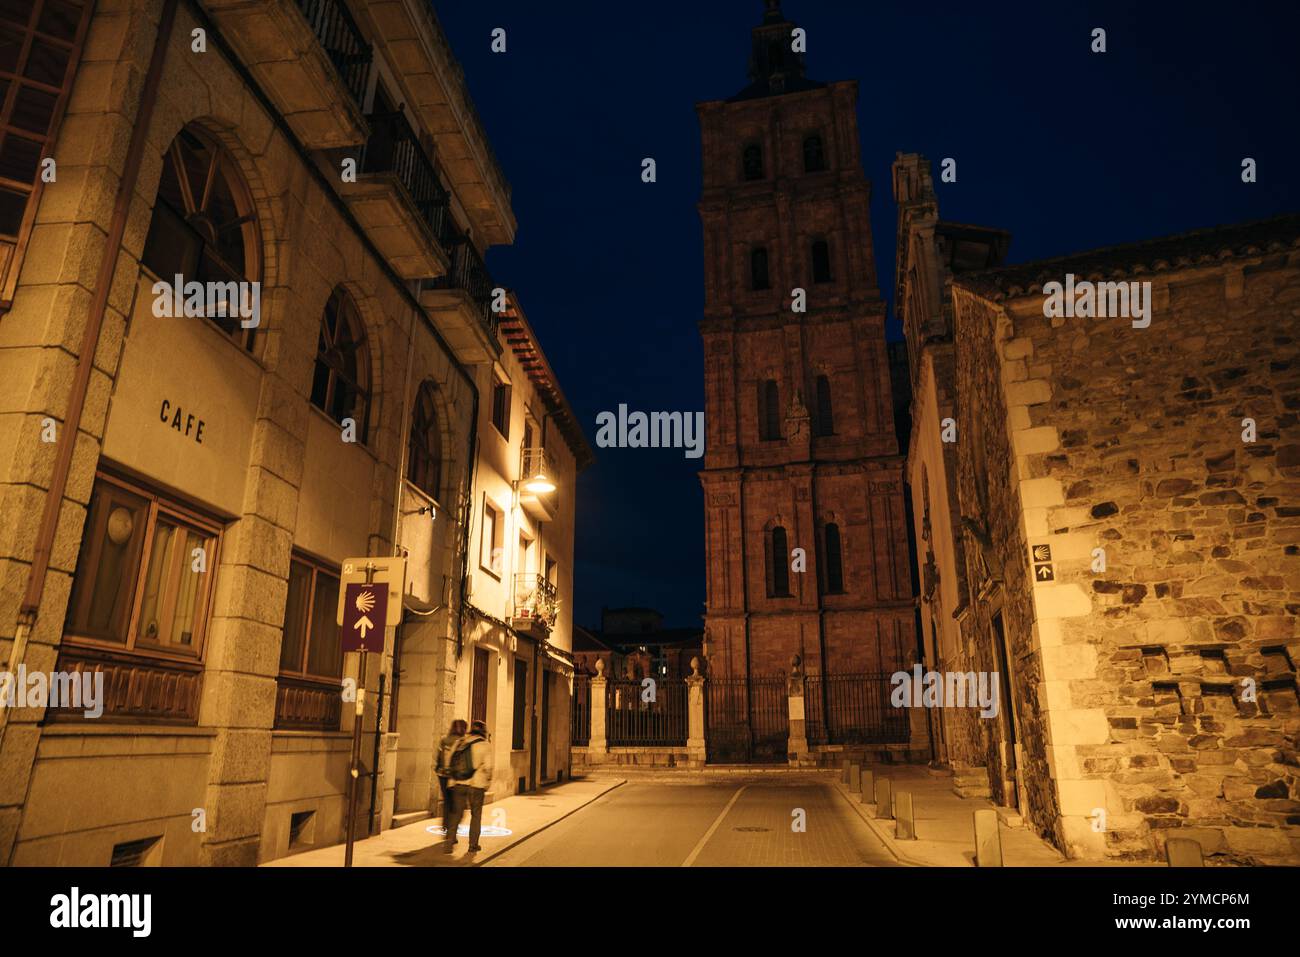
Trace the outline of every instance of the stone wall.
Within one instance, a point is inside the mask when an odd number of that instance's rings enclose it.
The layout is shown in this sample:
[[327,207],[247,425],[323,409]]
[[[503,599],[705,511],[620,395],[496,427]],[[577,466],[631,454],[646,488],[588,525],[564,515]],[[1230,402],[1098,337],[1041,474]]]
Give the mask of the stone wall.
[[[983,285],[956,291],[962,444],[960,495],[964,513],[976,515],[981,440],[989,479],[987,523],[1001,570],[1021,733],[1028,749],[1030,817],[1074,856],[1146,859],[1163,855],[1164,840],[1175,833],[1198,839],[1207,853],[1244,864],[1300,861],[1300,700],[1296,697],[1300,634],[1300,257],[1293,245],[1264,255],[1260,243],[1244,254],[1131,277],[1152,280],[1153,317],[1149,328],[1134,328],[1128,319],[1046,318],[1037,288],[999,304]],[[1049,545],[1053,579],[1034,584],[1028,547]],[[1254,442],[1242,438],[1247,417],[1256,424]],[[988,613],[978,602],[973,616],[983,625]],[[1058,264],[1062,282],[1071,264]]]

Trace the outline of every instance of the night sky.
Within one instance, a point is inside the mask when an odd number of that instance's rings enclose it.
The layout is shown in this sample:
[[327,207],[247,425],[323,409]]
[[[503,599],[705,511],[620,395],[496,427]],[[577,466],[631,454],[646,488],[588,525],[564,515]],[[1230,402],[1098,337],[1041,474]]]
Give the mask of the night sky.
[[[1012,235],[1008,261],[1014,263],[1300,210],[1300,98],[1297,4],[1229,3],[1029,5],[962,5],[785,0],[784,14],[808,32],[807,76],[822,81],[857,79],[862,163],[873,188],[872,227],[883,296],[892,301],[896,215],[889,171],[896,151],[923,153],[932,163],[942,219],[1006,228]],[[696,102],[730,97],[746,86],[750,28],[762,20],[762,0],[693,3],[453,2],[435,3],[512,191],[519,228],[515,244],[491,250],[487,261],[498,283],[514,288],[594,448],[596,415],[603,410],[684,411],[703,409],[702,353],[697,326],[703,307],[701,227],[695,207],[702,187]],[[598,626],[601,606],[658,607],[670,625],[699,625],[704,607],[703,505],[696,461],[670,449],[597,449],[597,463],[578,480],[576,622]],[[938,161],[957,158],[958,183],[939,183]],[[1248,155],[1258,162],[1258,183],[1242,184],[1239,164]],[[496,26],[507,30],[507,53],[492,54],[489,35]],[[643,157],[656,158],[658,182],[645,185],[640,176]],[[1090,53],[1091,30],[1106,28],[1108,53]],[[902,338],[891,311],[889,338]]]

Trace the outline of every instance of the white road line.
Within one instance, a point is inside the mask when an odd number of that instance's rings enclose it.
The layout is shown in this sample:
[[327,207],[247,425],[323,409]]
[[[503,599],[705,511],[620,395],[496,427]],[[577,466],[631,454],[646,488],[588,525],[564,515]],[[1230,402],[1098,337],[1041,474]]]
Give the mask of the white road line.
[[746,789],[747,785],[742,785],[734,794],[689,855],[682,863],[681,867],[690,867],[702,851],[710,839],[739,798],[742,792]]

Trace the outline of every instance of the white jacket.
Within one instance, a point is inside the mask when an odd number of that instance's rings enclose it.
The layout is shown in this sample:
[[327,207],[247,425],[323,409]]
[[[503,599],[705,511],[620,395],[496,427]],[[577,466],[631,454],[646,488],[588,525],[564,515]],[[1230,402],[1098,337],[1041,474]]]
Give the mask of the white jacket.
[[471,761],[475,769],[474,774],[468,779],[458,781],[453,779],[451,783],[458,786],[468,786],[486,790],[490,785],[492,774],[492,746],[486,739],[475,737],[469,745],[471,749]]

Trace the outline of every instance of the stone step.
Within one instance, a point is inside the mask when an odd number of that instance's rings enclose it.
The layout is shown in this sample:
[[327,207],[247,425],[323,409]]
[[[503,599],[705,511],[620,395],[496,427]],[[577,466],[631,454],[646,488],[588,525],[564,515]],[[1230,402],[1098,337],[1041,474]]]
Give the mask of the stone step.
[[1023,817],[1017,810],[1010,808],[1000,806],[996,808],[999,820],[1005,826],[1011,828],[1017,828],[1022,827],[1024,823]]

